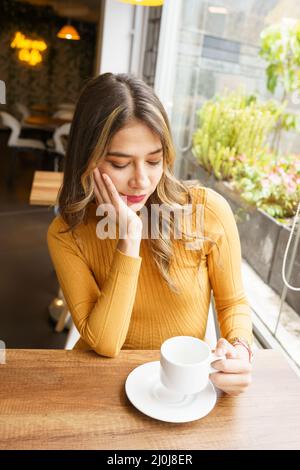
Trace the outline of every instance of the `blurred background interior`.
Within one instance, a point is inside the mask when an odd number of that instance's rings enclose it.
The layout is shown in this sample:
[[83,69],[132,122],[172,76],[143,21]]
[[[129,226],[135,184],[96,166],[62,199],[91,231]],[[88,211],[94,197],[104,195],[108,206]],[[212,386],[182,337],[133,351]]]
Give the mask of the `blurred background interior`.
[[0,0],[0,218],[1,222],[0,237],[0,336],[8,348],[68,348],[69,330],[72,325],[47,251],[46,238],[47,227],[55,215],[55,196],[61,180],[62,166],[76,101],[85,80],[104,72],[130,72],[141,78],[154,88],[167,110],[171,123],[177,154],[175,173],[181,179],[197,179],[221,193],[231,205],[237,220],[242,245],[244,285],[252,308],[257,347],[281,348],[296,370],[300,365],[300,291],[285,288],[281,270],[289,237],[291,241],[286,264],[286,276],[293,286],[300,286],[300,247],[297,223],[291,236],[300,195],[300,116],[300,3],[296,0],[170,0],[153,1],[149,0]]

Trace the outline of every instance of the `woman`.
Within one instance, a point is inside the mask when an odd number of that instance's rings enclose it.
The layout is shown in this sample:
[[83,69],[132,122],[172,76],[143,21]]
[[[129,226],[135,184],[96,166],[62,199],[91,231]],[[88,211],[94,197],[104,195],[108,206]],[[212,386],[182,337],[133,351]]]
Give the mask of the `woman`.
[[[71,130],[65,164],[63,185],[59,198],[60,215],[51,223],[48,233],[48,245],[55,269],[74,322],[81,336],[74,348],[81,349],[92,349],[101,356],[114,357],[123,349],[159,349],[163,341],[171,336],[186,335],[204,338],[211,294],[213,290],[222,338],[218,341],[216,350],[219,355],[226,354],[226,360],[215,361],[214,366],[219,372],[211,375],[212,382],[223,391],[233,395],[239,394],[249,386],[251,374],[250,349],[252,330],[249,307],[244,294],[241,277],[240,243],[233,215],[227,202],[213,190],[196,185],[190,188],[175,178],[172,172],[175,156],[166,112],[153,90],[142,81],[127,75],[106,73],[90,80],[82,92],[77,104]],[[190,215],[185,211],[178,226],[175,213],[185,207],[191,208]],[[114,221],[117,235],[104,230],[103,221],[111,225]],[[166,237],[161,228],[162,224],[169,226],[171,235]]]

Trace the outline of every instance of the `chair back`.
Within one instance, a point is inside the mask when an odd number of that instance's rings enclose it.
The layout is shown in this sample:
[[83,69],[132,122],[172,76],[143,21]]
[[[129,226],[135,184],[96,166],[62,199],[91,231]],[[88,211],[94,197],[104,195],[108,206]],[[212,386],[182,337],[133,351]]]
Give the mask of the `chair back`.
[[0,104],[6,104],[6,86],[4,81],[2,80],[0,80]]
[[54,147],[55,152],[59,154],[64,156],[66,152],[63,143],[63,137],[65,137],[69,135],[71,126],[71,123],[66,123],[56,129],[53,135]]
[[205,335],[204,340],[209,344],[212,349],[214,349],[218,340],[220,337],[220,331],[217,318],[217,314],[215,308],[215,304],[213,296],[212,295],[209,309],[208,316]]
[[74,111],[72,110],[61,109],[61,110],[56,111],[52,116],[53,118],[57,118],[61,119],[70,120],[70,121],[72,120],[74,115]]
[[57,110],[64,110],[73,111],[74,113],[75,109],[75,104],[71,103],[61,103],[57,105]]
[[0,116],[4,125],[11,129],[11,133],[8,142],[8,146],[12,147],[17,145],[17,143],[21,130],[21,126],[19,122],[15,117],[8,113],[1,110],[0,115]]
[[22,103],[17,102],[16,104],[15,102],[15,108],[21,115],[23,120],[24,120],[30,116],[30,112],[26,105],[25,105]]
[[71,326],[66,341],[64,348],[65,349],[69,350],[74,348],[75,345],[80,338],[80,334],[72,320],[71,322]]

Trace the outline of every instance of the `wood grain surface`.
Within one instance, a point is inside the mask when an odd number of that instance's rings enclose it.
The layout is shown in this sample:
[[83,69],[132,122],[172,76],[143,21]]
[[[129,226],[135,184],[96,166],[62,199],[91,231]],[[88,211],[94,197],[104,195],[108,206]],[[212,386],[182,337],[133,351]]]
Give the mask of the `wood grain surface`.
[[253,368],[253,382],[248,391],[236,398],[220,393],[215,407],[206,417],[190,423],[176,424],[162,422],[151,418],[136,410],[126,397],[124,385],[129,372],[140,364],[159,359],[159,351],[122,351],[118,357],[111,359],[98,356],[92,351],[66,350],[7,350],[6,364],[0,364],[0,449],[183,449],[300,449],[300,380],[280,352],[272,350],[260,350],[255,353]]
[[34,173],[34,177],[31,189],[30,198],[30,205],[55,205],[57,200],[58,192],[62,183],[63,179],[63,173],[61,172],[37,171]]

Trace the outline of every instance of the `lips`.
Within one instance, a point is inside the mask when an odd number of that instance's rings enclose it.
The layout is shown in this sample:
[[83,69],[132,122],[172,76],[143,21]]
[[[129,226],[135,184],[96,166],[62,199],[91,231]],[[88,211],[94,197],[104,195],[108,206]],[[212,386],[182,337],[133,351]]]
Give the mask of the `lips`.
[[121,193],[121,195],[126,197],[128,202],[132,202],[134,203],[142,201],[146,196],[147,195],[134,196],[126,195]]

